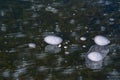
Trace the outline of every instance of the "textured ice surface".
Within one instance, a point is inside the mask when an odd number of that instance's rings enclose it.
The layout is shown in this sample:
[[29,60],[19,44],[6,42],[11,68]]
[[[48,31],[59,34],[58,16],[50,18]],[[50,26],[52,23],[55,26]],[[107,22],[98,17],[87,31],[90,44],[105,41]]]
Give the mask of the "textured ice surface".
[[[119,5],[119,0],[0,0],[0,80],[57,80],[93,80],[97,77],[98,80],[113,80],[117,80],[116,75],[107,75],[114,69],[119,72],[120,60],[120,36],[119,15],[120,10]],[[96,43],[91,39],[97,35],[103,35],[110,40],[111,44],[105,46],[93,45]],[[97,62],[86,59],[87,57],[85,53],[90,53],[94,51],[100,53],[104,58],[103,62],[98,61]],[[44,38],[50,35],[55,36],[54,39],[48,39],[49,43],[45,43]],[[56,36],[62,38],[63,40],[62,42],[55,38]],[[89,69],[98,69],[100,70],[95,72]],[[106,40],[102,41],[103,42]]]
[[45,48],[45,52],[52,53],[59,53],[61,50],[61,48],[57,46],[53,45],[47,45]]

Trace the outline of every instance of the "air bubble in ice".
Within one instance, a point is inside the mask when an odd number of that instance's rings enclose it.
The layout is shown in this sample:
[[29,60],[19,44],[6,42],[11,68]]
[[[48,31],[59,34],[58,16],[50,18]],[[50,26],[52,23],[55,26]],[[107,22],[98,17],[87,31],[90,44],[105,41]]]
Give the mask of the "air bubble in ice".
[[63,41],[61,37],[56,36],[52,35],[48,35],[50,36],[46,36],[44,39],[45,42],[51,45],[57,45],[61,43],[63,42],[61,41]]
[[34,43],[30,43],[28,44],[29,48],[36,48],[36,44]]
[[110,43],[110,39],[109,41],[106,37],[99,35],[97,36],[95,36],[94,41],[97,45],[104,46],[109,44]]
[[92,52],[88,54],[88,58],[93,61],[99,61],[103,59],[102,55],[100,54],[102,53],[96,52]]

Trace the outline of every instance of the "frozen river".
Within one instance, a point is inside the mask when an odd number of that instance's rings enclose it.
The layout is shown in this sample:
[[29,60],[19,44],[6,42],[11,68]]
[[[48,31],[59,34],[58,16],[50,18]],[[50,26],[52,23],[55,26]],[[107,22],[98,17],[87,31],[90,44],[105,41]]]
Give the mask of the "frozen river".
[[[0,0],[0,80],[120,80],[120,0]],[[99,50],[99,51],[103,50],[107,51],[104,59],[102,63],[100,63],[101,67],[97,69],[92,68],[85,65],[86,62],[85,57],[86,53],[91,50],[90,47],[94,48],[92,50],[96,51]],[[94,37],[97,35],[102,35],[106,37],[106,38],[110,40],[110,44],[104,47],[95,46]],[[58,36],[55,40],[48,39],[50,42],[46,43],[44,38],[49,35]],[[59,38],[61,41],[59,42]],[[51,40],[52,42],[52,46],[51,44]]]

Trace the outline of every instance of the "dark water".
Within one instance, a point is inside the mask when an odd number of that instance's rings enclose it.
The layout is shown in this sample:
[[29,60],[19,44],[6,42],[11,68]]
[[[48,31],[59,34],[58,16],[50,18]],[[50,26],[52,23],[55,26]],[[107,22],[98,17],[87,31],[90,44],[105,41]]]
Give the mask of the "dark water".
[[[0,0],[0,80],[120,80],[120,42],[120,0]],[[103,35],[107,37],[111,42],[109,45],[110,51],[104,63],[104,66],[99,70],[94,70],[90,69],[85,66],[85,60],[84,56],[91,46],[95,44],[93,38],[97,35]],[[44,37],[49,34],[53,34],[63,37],[63,42],[58,46],[62,46],[59,48],[49,48],[52,47],[43,41]],[[81,42],[80,37],[84,37],[87,39]]]

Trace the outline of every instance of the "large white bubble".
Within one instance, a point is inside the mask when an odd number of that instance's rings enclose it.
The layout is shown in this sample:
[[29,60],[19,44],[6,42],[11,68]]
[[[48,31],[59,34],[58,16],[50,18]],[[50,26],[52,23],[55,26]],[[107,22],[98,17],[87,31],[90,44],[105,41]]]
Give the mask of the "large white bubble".
[[102,53],[96,52],[92,52],[88,54],[88,58],[93,61],[99,61],[103,59],[102,55],[100,54]]
[[110,43],[110,39],[109,41],[106,37],[99,35],[97,36],[95,36],[94,40],[97,45],[104,46],[109,44]]
[[62,43],[63,39],[60,37],[52,35],[48,35],[50,36],[46,36],[44,39],[45,42],[51,45],[57,45],[61,43]]

